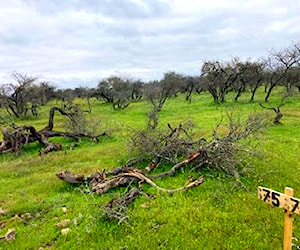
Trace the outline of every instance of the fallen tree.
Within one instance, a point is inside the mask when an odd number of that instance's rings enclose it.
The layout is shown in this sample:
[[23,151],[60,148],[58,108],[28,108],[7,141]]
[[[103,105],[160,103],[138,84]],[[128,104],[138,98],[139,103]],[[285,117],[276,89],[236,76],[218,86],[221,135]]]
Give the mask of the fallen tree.
[[144,162],[149,162],[145,170],[149,173],[157,169],[160,165],[172,165],[171,169],[165,173],[159,173],[150,176],[153,178],[159,178],[174,175],[177,170],[187,165],[192,168],[199,169],[203,167],[211,168],[224,173],[230,176],[239,176],[239,172],[243,167],[243,163],[255,153],[255,148],[251,145],[257,141],[256,138],[265,127],[267,123],[266,114],[254,114],[243,120],[229,112],[227,116],[228,121],[227,125],[221,122],[217,126],[213,131],[212,135],[205,138],[198,138],[193,131],[194,125],[190,120],[173,128],[168,124],[168,130],[158,129],[148,129],[140,131],[136,131],[130,138],[130,151],[139,156],[139,158],[143,158]]
[[143,194],[142,190],[142,186],[145,182],[149,184],[160,191],[165,192],[171,194],[182,191],[187,190],[191,188],[196,187],[202,184],[204,180],[203,176],[201,176],[196,180],[189,178],[185,185],[176,189],[167,189],[157,185],[155,182],[144,174],[139,169],[133,168],[128,168],[124,167],[122,173],[117,174],[110,177],[106,177],[105,172],[101,173],[97,172],[89,176],[85,177],[82,175],[72,173],[68,170],[55,174],[58,178],[68,183],[75,184],[88,184],[91,188],[92,192],[99,194],[103,194],[111,189],[122,186],[130,186],[130,185],[138,182],[138,188],[133,188],[129,191],[125,193],[122,197],[116,198],[111,199],[104,207],[104,214],[107,218],[112,219],[117,219],[120,223],[126,221],[128,218],[126,214],[126,210],[128,205],[133,202],[137,199],[139,195]]
[[44,149],[40,151],[40,154],[46,154],[52,151],[57,151],[62,149],[62,145],[59,143],[54,143],[49,141],[49,137],[63,137],[75,139],[77,141],[84,137],[92,139],[94,141],[98,142],[100,137],[108,135],[104,132],[98,135],[82,132],[72,132],[54,131],[54,119],[55,111],[59,112],[62,115],[68,117],[72,122],[72,120],[76,114],[68,112],[61,108],[55,107],[51,107],[49,114],[49,120],[47,126],[40,130],[38,130],[34,127],[30,125],[28,126],[19,126],[13,123],[9,124],[5,124],[9,127],[4,128],[2,132],[3,136],[3,141],[0,142],[0,154],[8,153],[13,152],[19,152],[22,145],[26,145],[30,143],[37,142],[41,144]]
[[140,185],[143,183],[148,183],[153,187],[163,192],[166,192],[171,194],[174,193],[198,186],[202,183],[204,179],[202,176],[196,180],[189,179],[187,183],[183,186],[179,188],[175,189],[166,189],[157,185],[152,179],[148,177],[139,170],[137,169],[129,169],[127,171],[109,178],[106,178],[104,174],[96,173],[87,177],[80,175],[72,173],[67,170],[63,172],[56,174],[58,178],[68,183],[77,184],[86,182],[90,184],[93,192],[100,194],[106,193],[109,190],[121,186],[127,185],[140,180]]
[[[248,139],[252,140],[265,126],[265,116],[258,114],[250,116],[243,122],[239,120],[234,120],[232,114],[228,114],[228,125],[225,133],[219,134],[217,129],[221,126],[221,122],[214,131],[212,137],[208,139],[201,138],[195,140],[191,133],[192,124],[189,122],[173,128],[168,124],[168,131],[158,131],[149,127],[144,131],[137,131],[135,135],[131,136],[131,146],[132,152],[138,153],[138,157],[132,159],[126,162],[124,166],[114,168],[108,171],[98,172],[88,176],[81,175],[72,173],[67,170],[60,173],[56,174],[58,178],[68,183],[75,184],[85,184],[90,186],[92,192],[102,195],[112,189],[123,186],[129,187],[137,184],[138,188],[133,188],[120,198],[114,198],[104,206],[105,215],[110,219],[118,219],[120,223],[127,218],[125,212],[128,205],[135,200],[142,193],[142,186],[147,183],[157,190],[171,194],[199,186],[203,183],[204,179],[201,173],[201,168],[212,168],[227,175],[239,178],[239,174],[243,167],[244,160],[253,156],[254,150],[247,142]],[[190,177],[184,186],[174,189],[167,189],[160,186],[155,183],[154,179],[173,176],[186,167],[197,174],[198,178]],[[159,165],[163,163],[168,164],[173,164],[168,171],[163,172],[159,170]],[[148,167],[141,169],[140,165]],[[152,171],[157,173],[152,175]]]

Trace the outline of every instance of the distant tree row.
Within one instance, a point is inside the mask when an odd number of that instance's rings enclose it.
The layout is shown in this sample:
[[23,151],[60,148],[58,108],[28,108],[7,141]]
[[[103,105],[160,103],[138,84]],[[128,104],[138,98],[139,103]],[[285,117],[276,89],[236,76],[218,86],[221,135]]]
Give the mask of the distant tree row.
[[300,92],[300,43],[297,43],[280,51],[270,50],[267,58],[253,61],[249,59],[244,61],[237,58],[226,61],[213,60],[204,62],[201,68],[201,74],[198,76],[188,76],[172,72],[165,73],[163,77],[160,81],[153,81],[146,83],[118,77],[114,76],[101,81],[99,84],[95,94],[107,102],[112,103],[114,107],[123,108],[127,107],[131,101],[139,100],[143,96],[150,101],[156,111],[160,111],[167,99],[171,97],[175,97],[180,93],[184,94],[186,101],[191,102],[192,94],[204,91],[209,92],[216,103],[224,102],[228,93],[232,92],[236,93],[234,100],[237,101],[242,94],[247,91],[251,92],[250,100],[253,101],[258,88],[263,86],[265,90],[265,95],[264,102],[268,101],[273,90],[277,86],[284,86],[290,95],[296,87]]
[[265,102],[268,101],[272,91],[277,85],[285,86],[288,93],[291,93],[292,89],[297,87],[300,92],[300,44],[296,44],[280,51],[270,51],[268,58],[255,61],[248,60],[244,61],[235,58],[230,61],[223,62],[217,61],[208,61],[203,64],[201,77],[204,82],[205,88],[212,96],[216,102],[224,102],[226,94],[231,91],[236,91],[235,102],[248,88],[251,92],[251,101],[253,101],[256,91],[260,86],[264,85],[266,94],[265,98]]
[[237,101],[244,92],[249,91],[251,94],[250,100],[253,101],[258,88],[263,86],[265,90],[265,95],[264,102],[268,101],[275,86],[285,86],[287,93],[292,93],[294,89],[300,90],[300,42],[281,50],[272,50],[268,52],[268,57],[264,59],[252,60],[242,60],[235,58],[227,61],[213,60],[205,61],[201,67],[201,74],[198,76],[190,76],[184,75],[174,72],[169,72],[165,73],[162,79],[145,83],[139,80],[116,76],[112,76],[105,79],[101,80],[96,88],[55,89],[55,87],[48,82],[40,81],[36,78],[18,73],[12,73],[12,82],[1,85],[0,100],[1,107],[6,108],[7,112],[17,117],[22,117],[30,113],[37,116],[37,106],[46,104],[49,100],[54,98],[59,99],[71,106],[73,98],[86,98],[89,104],[89,98],[94,97],[112,104],[113,109],[125,109],[131,102],[135,102],[143,98],[149,101],[153,106],[153,111],[160,111],[168,98],[175,97],[180,93],[185,95],[185,100],[191,102],[193,94],[198,94],[204,91],[210,93],[213,99],[217,103],[226,101],[226,95],[230,92],[234,92],[235,96],[234,100]]

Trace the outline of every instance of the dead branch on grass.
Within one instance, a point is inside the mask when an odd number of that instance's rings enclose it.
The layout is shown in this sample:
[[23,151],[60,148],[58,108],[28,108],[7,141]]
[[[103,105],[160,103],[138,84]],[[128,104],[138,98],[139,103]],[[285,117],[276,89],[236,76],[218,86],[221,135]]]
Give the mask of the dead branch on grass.
[[84,137],[89,138],[93,140],[98,142],[100,137],[106,136],[108,134],[106,132],[96,135],[84,132],[71,132],[53,131],[54,125],[54,117],[55,111],[59,112],[62,115],[68,117],[72,122],[75,115],[60,108],[56,107],[51,107],[49,114],[49,118],[48,125],[42,129],[38,130],[34,127],[30,125],[28,126],[18,126],[13,123],[9,124],[5,124],[9,127],[3,129],[3,141],[0,142],[0,154],[8,153],[12,152],[19,153],[21,145],[26,145],[37,141],[45,148],[39,152],[42,154],[46,154],[52,151],[57,151],[62,149],[62,145],[59,143],[53,143],[48,140],[51,137],[62,137],[75,139],[77,141]]
[[143,183],[147,183],[159,190],[163,192],[166,192],[171,194],[177,192],[185,190],[191,188],[195,187],[201,184],[204,180],[202,176],[197,180],[189,180],[184,186],[177,189],[166,189],[157,185],[157,184],[148,177],[144,175],[139,169],[134,169],[127,172],[116,175],[110,178],[103,177],[95,179],[98,174],[97,173],[89,177],[85,178],[84,176],[72,173],[67,170],[63,172],[56,174],[58,178],[68,183],[75,184],[82,183],[87,181],[91,184],[92,190],[95,193],[101,194],[105,193],[111,189],[121,186],[127,186],[135,182],[140,181],[140,185]]
[[281,124],[281,120],[283,116],[283,114],[280,109],[285,103],[284,99],[286,98],[283,98],[280,103],[276,106],[272,107],[268,107],[264,105],[261,103],[260,102],[260,106],[265,109],[274,111],[276,115],[274,118],[273,123],[273,124],[277,125]]
[[[105,215],[111,219],[117,219],[122,222],[127,220],[126,210],[128,205],[136,199],[141,192],[141,188],[143,184],[147,183],[157,190],[171,194],[199,186],[203,183],[204,178],[201,174],[201,169],[205,167],[213,168],[230,176],[239,177],[239,166],[243,164],[243,159],[253,152],[252,148],[247,150],[247,140],[256,136],[265,126],[265,117],[260,114],[250,116],[244,121],[234,118],[232,114],[228,114],[228,125],[224,132],[220,134],[217,130],[222,126],[219,123],[214,131],[211,138],[207,139],[202,138],[195,140],[191,132],[192,124],[181,124],[174,128],[168,124],[168,131],[158,131],[157,129],[150,128],[144,131],[138,131],[131,139],[131,145],[135,151],[139,153],[139,157],[129,160],[124,166],[115,168],[107,172],[96,173],[86,177],[67,171],[57,174],[57,177],[69,183],[88,183],[93,193],[103,194],[112,189],[122,186],[128,187],[138,183],[139,189],[135,188],[128,192],[121,198],[113,199],[104,207]],[[192,170],[197,170],[200,177],[197,179],[190,178],[185,185],[176,189],[166,189],[156,184],[152,179],[175,176],[178,170],[188,167]],[[152,175],[148,175],[151,170],[159,171],[158,164],[163,162],[168,163],[173,163],[172,167],[167,171]],[[136,165],[142,163],[148,163],[150,158],[150,163],[146,169],[138,169]]]

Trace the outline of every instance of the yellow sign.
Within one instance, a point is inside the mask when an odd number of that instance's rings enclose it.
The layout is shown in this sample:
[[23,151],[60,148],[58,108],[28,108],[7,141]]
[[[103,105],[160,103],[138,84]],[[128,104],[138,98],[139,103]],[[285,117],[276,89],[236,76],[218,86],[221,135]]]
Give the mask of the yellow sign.
[[263,187],[258,187],[258,195],[260,199],[272,205],[273,206],[282,208],[292,213],[300,214],[300,199],[295,198],[288,195]]
[[284,221],[284,240],[283,249],[286,250],[291,250],[292,248],[292,239],[293,219],[293,213],[300,214],[300,199],[294,198],[293,195],[293,189],[288,187],[285,188],[284,193],[282,193],[263,187],[258,187],[258,195],[260,199],[272,205],[273,206],[282,208],[285,210]]

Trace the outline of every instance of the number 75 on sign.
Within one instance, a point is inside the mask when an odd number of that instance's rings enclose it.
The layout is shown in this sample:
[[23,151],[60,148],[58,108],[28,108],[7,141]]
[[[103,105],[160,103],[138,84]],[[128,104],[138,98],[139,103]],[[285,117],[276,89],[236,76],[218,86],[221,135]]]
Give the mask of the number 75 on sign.
[[295,198],[290,196],[273,190],[263,187],[258,187],[258,195],[260,199],[272,205],[272,206],[279,207],[285,209],[285,210],[293,213],[300,214],[300,199]]

